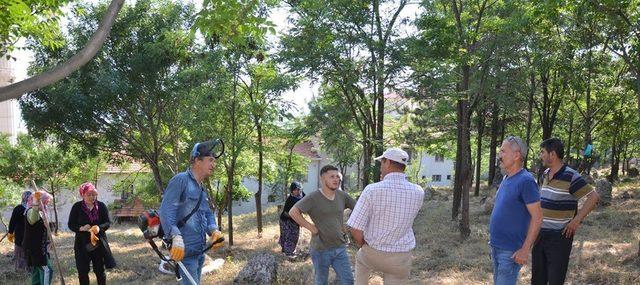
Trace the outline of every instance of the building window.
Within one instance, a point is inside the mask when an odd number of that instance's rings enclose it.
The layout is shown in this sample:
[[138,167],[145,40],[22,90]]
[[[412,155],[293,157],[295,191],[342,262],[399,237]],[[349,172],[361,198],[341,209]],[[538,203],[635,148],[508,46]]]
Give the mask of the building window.
[[447,179],[446,177],[447,180],[451,180],[451,175],[447,175]]
[[444,156],[442,155],[435,155],[435,161],[438,162],[443,162],[444,160]]
[[441,180],[441,175],[432,175],[432,181],[435,182],[440,182]]

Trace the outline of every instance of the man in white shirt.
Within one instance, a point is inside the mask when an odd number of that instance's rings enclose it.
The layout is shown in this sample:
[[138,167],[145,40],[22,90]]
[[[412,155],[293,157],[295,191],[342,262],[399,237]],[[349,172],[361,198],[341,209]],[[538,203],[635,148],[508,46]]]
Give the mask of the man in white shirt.
[[412,227],[414,220],[423,204],[424,192],[420,186],[409,182],[404,171],[409,159],[408,153],[399,148],[388,148],[377,160],[381,161],[381,181],[367,186],[362,193],[347,223],[351,228],[351,232],[356,243],[360,248],[356,257],[355,284],[367,284],[371,271],[383,272],[384,284],[405,284],[409,278],[412,260],[411,251],[415,248],[416,242]]

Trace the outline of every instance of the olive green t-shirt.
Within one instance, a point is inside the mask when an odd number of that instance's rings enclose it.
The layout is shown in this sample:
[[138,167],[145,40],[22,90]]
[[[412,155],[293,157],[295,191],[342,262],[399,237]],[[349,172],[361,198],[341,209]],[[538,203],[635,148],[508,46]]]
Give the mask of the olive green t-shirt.
[[343,213],[346,208],[353,210],[355,204],[355,200],[342,190],[336,190],[336,194],[333,200],[330,200],[321,193],[321,189],[307,195],[294,205],[303,212],[309,215],[311,219],[317,228],[319,233],[316,235],[312,235],[311,242],[311,249],[319,251],[341,246],[345,244],[346,240],[342,231],[343,223]]

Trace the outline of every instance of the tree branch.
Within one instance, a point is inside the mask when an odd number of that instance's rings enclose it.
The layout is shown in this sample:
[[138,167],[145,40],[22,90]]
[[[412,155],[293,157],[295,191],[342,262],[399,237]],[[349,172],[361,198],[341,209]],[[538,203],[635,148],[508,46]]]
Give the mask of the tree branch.
[[83,49],[72,57],[66,62],[50,70],[43,73],[4,87],[0,87],[0,102],[7,100],[20,98],[24,94],[50,85],[66,77],[73,72],[77,70],[91,60],[101,48],[109,33],[116,19],[119,12],[123,6],[124,0],[112,0],[112,1],[101,22],[100,26]]

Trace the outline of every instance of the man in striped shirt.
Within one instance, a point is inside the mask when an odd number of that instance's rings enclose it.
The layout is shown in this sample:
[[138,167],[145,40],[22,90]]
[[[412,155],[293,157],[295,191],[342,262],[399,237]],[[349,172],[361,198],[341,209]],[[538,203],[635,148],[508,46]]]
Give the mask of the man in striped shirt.
[[409,278],[412,260],[411,250],[417,245],[412,227],[414,220],[422,206],[424,198],[424,191],[420,186],[409,182],[404,171],[409,159],[408,153],[399,148],[388,148],[377,160],[381,161],[381,181],[367,186],[363,191],[347,223],[351,228],[351,232],[356,243],[360,248],[356,257],[355,283],[361,285],[368,284],[371,271],[383,272],[384,284],[406,284]]
[[[584,180],[580,174],[563,163],[564,147],[562,141],[556,138],[544,140],[540,145],[541,149],[540,157],[546,169],[544,173],[543,183],[541,189],[541,205],[543,213],[543,222],[538,239],[533,248],[532,257],[532,284],[563,284],[565,279],[574,235],[585,217],[593,210],[599,199],[599,194]],[[582,197],[587,197],[582,207],[578,210],[578,202]]]

